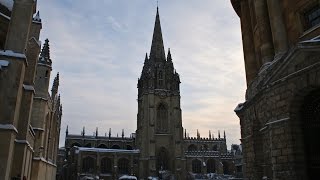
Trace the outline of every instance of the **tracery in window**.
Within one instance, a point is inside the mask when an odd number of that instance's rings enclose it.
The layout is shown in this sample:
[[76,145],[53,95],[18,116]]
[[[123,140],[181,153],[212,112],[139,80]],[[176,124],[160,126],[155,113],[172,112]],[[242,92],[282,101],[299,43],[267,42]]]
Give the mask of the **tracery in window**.
[[157,133],[167,133],[168,131],[168,112],[166,106],[164,104],[160,104],[157,109],[157,120],[156,127]]

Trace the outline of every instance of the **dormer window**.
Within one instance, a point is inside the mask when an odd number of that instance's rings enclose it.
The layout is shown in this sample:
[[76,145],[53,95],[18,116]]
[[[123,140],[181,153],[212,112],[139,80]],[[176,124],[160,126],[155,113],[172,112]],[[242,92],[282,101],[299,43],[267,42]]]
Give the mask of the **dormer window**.
[[317,5],[315,6],[304,13],[305,20],[306,26],[307,30],[308,29],[317,25],[320,24],[320,5]]

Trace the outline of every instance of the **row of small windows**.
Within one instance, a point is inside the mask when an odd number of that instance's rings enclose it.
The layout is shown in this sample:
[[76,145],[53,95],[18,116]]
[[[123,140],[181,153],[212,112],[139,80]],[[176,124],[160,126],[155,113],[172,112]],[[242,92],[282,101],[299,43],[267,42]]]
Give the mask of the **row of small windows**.
[[[82,172],[89,173],[93,173],[95,169],[95,159],[92,157],[88,156],[82,159]],[[100,164],[101,170],[100,168],[101,173],[112,173],[113,169],[113,159],[106,157],[101,159]],[[117,163],[118,163],[117,168],[118,166],[118,172],[121,174],[129,174],[129,160],[125,158],[120,158],[122,159],[119,159]]]
[[[87,143],[86,145],[82,146],[78,143],[74,143],[70,146],[73,147],[73,146],[84,147],[88,147],[88,148],[92,147],[91,143]],[[115,144],[111,146],[110,149],[123,149],[117,144]],[[99,144],[101,145],[97,146],[97,148],[100,148],[109,149],[108,146],[104,144]],[[126,145],[126,148],[124,149],[128,150],[132,150],[134,148],[130,145]]]

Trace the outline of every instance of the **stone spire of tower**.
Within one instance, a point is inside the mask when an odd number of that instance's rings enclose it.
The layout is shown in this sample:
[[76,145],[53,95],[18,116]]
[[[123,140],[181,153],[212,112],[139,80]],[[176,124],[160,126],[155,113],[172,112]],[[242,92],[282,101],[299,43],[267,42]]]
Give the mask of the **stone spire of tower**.
[[51,65],[52,63],[51,59],[50,58],[50,52],[49,41],[50,40],[46,39],[41,52],[40,54],[39,63],[41,63]]
[[123,139],[124,137],[124,129],[122,129],[122,135],[121,135]]
[[224,129],[224,139],[226,139],[226,134]]
[[218,132],[218,138],[220,139],[221,138],[220,135],[220,129]]
[[66,131],[66,136],[68,136],[68,126],[67,124]]
[[108,133],[110,139],[111,135],[111,128],[109,128],[109,135]]
[[167,60],[168,62],[172,62],[172,58],[170,50],[170,48],[168,49]]
[[156,16],[154,29],[152,42],[150,54],[150,59],[156,61],[165,61],[165,54],[163,40],[161,28],[159,13],[159,10],[157,6],[157,11]]
[[211,131],[209,129],[209,139],[211,139]]

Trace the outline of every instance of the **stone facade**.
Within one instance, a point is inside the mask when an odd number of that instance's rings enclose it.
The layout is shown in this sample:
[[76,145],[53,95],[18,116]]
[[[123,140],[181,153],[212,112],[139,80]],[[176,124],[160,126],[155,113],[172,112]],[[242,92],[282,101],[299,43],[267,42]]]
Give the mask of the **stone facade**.
[[59,79],[59,74],[55,79],[51,95],[48,92],[50,74],[52,69],[49,48],[48,40],[46,40],[42,50],[39,37],[42,26],[40,17],[36,10],[37,3],[33,0],[15,0],[12,7],[8,7],[0,3],[0,136],[1,140],[0,145],[0,179],[6,180],[13,179],[30,179],[34,180],[39,179],[55,179],[56,167],[55,163],[58,147],[62,110],[58,93]]
[[241,131],[241,139],[243,147],[244,175],[247,179],[287,179],[294,180],[317,179],[320,168],[320,160],[317,150],[320,146],[318,139],[320,135],[320,63],[320,5],[318,0],[231,0],[232,4],[241,21],[244,57],[247,82],[246,101],[238,105],[235,110],[240,119]]
[[146,55],[141,75],[138,81],[138,98],[137,131],[129,137],[124,137],[124,133],[119,137],[112,137],[110,129],[108,136],[98,136],[98,129],[93,137],[85,134],[85,128],[80,135],[71,135],[66,130],[66,137],[65,148],[60,150],[65,152],[65,160],[60,160],[62,168],[59,179],[78,179],[76,178],[88,179],[92,178],[99,179],[116,179],[123,175],[133,175],[142,180],[151,177],[160,177],[163,179],[168,179],[172,178],[182,180],[190,178],[195,174],[205,174],[209,173],[224,174],[235,174],[234,157],[234,153],[228,152],[226,142],[226,135],[220,136],[220,131],[216,139],[209,131],[209,138],[201,137],[199,133],[194,137],[188,137],[182,126],[182,122],[180,102],[180,79],[179,75],[174,68],[170,50],[165,54],[161,29],[159,13],[157,10],[152,42],[150,56]]

